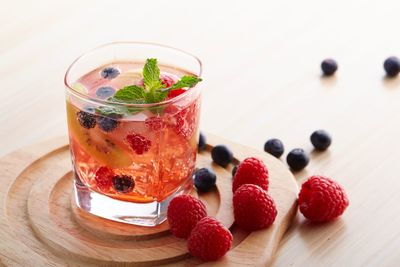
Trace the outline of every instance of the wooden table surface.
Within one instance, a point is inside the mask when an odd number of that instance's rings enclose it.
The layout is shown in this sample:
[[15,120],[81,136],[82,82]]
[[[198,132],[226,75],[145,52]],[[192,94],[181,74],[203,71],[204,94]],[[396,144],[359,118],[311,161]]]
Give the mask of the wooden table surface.
[[[400,259],[400,163],[400,78],[386,79],[382,67],[384,59],[391,55],[400,55],[400,36],[398,32],[400,2],[393,0],[372,1],[352,0],[331,2],[314,0],[306,1],[145,1],[10,1],[0,0],[0,77],[1,81],[0,108],[0,156],[31,143],[66,133],[63,76],[68,65],[81,53],[100,44],[118,40],[133,40],[157,42],[170,45],[192,52],[201,58],[204,65],[203,102],[201,124],[203,130],[261,150],[267,138],[277,137],[283,140],[287,150],[300,146],[311,153],[311,162],[307,169],[295,174],[299,184],[312,174],[327,175],[339,181],[347,191],[351,204],[342,218],[332,223],[318,226],[309,225],[300,214],[282,242],[274,266],[398,266]],[[309,138],[312,131],[320,128],[328,130],[333,135],[333,144],[327,153],[313,153]],[[339,70],[333,78],[321,78],[319,65],[324,57],[334,57],[339,63]]]

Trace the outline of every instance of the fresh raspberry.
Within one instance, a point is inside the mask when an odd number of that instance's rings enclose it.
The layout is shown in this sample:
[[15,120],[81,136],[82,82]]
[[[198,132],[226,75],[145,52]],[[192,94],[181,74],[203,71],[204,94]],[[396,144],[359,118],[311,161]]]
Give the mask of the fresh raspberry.
[[[170,87],[177,82],[176,78],[169,76],[171,75],[161,74],[160,77],[162,84],[165,85],[165,88],[169,88]],[[144,79],[140,79],[137,83],[138,86],[144,86]]]
[[145,120],[145,126],[151,130],[154,131],[158,131],[162,130],[165,126],[165,124],[162,118],[160,117],[150,117]]
[[196,102],[194,102],[189,106],[187,107],[182,110],[175,116],[176,122],[175,128],[175,132],[181,135],[187,139],[190,139],[191,137],[194,133],[196,129],[197,123],[197,114],[198,106]]
[[140,155],[149,150],[151,146],[151,141],[142,136],[143,135],[133,133],[126,136],[126,140],[129,144],[132,149],[138,154]]
[[98,168],[98,169],[95,174],[95,178],[96,184],[101,191],[108,191],[110,187],[112,184],[112,179],[114,175],[113,171],[110,168],[102,166],[103,167]]
[[234,176],[232,189],[234,193],[241,185],[246,184],[254,184],[260,186],[263,190],[268,190],[269,182],[268,177],[269,177],[268,173],[268,169],[262,161],[258,159],[253,157],[249,157],[242,161],[238,167],[236,172]]
[[205,205],[200,200],[189,195],[181,195],[172,199],[168,207],[167,216],[171,232],[175,236],[181,238],[187,238],[190,234],[192,230],[196,225],[203,217],[207,216],[206,209]]
[[164,84],[166,88],[168,88],[172,86],[172,85],[176,83],[176,80],[172,77],[168,75],[164,74],[162,74],[161,73],[160,78],[162,82],[162,84]]
[[182,94],[182,93],[186,92],[186,90],[181,88],[179,89],[171,90],[168,94],[167,98],[170,99],[171,99]]
[[219,222],[215,219],[210,217],[205,217],[199,221],[193,230],[188,240],[188,249],[191,254],[196,257],[204,261],[214,261],[224,256],[231,247],[233,238],[231,233],[223,224]]
[[277,215],[277,211],[274,200],[260,187],[256,185],[250,184],[244,184],[234,193],[233,200],[234,214],[235,222],[238,226],[244,230],[250,231],[262,229],[267,227],[271,225],[274,221]]
[[183,108],[178,107],[174,105],[170,105],[165,108],[164,111],[167,117],[166,122],[169,128],[173,129],[175,133],[189,140],[195,132],[198,122],[198,109],[199,105],[197,101],[195,101],[191,104]]
[[343,188],[336,182],[328,178],[321,176],[312,176],[302,185],[298,199],[299,208],[301,213],[308,219],[315,222],[327,222],[332,220],[343,214],[349,203],[347,196]]

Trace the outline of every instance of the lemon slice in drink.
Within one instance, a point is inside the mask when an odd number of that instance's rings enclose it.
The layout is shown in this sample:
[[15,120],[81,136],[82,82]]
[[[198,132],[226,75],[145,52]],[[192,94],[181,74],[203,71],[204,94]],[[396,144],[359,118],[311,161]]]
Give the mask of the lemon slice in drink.
[[70,133],[74,139],[79,145],[81,149],[87,153],[97,161],[104,165],[115,168],[129,167],[132,163],[132,159],[128,151],[121,146],[121,142],[114,137],[105,134],[97,127],[89,129],[86,129],[79,124],[76,114],[80,111],[70,103],[67,102],[67,111],[68,125]]
[[88,89],[81,83],[77,82],[73,84],[72,89],[73,89],[78,92],[83,94],[87,94],[88,93]]

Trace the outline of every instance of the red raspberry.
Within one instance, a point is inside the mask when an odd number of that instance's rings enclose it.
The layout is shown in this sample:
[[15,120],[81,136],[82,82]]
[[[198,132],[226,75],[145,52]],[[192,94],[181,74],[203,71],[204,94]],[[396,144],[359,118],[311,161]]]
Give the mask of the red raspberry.
[[186,92],[186,90],[181,88],[179,89],[172,90],[168,93],[168,97],[166,98],[171,99],[182,94],[182,93]]
[[234,214],[235,222],[239,227],[245,230],[250,231],[262,229],[267,227],[271,225],[274,221],[277,215],[277,211],[274,200],[260,187],[256,185],[250,184],[244,184],[234,193],[233,200]]
[[328,178],[321,176],[312,176],[302,185],[298,199],[299,208],[301,213],[308,219],[315,222],[327,222],[332,220],[343,214],[349,203],[347,196],[343,188],[336,182]]
[[[165,74],[161,74],[160,77],[162,84],[164,84],[166,89],[167,88],[171,87],[174,83],[175,84],[177,80],[174,78],[170,76]],[[144,79],[142,79],[137,82],[138,87],[139,86],[144,86]]]
[[154,131],[159,131],[165,127],[165,124],[162,118],[160,117],[150,117],[145,120],[145,126],[151,130]]
[[262,161],[258,159],[253,157],[249,157],[242,161],[238,167],[236,172],[234,176],[232,189],[234,193],[241,185],[246,184],[254,184],[260,186],[263,190],[268,190],[269,182],[268,177],[269,177],[268,173],[268,169]]
[[133,133],[135,134],[130,134],[126,136],[126,140],[129,144],[132,149],[138,154],[140,155],[149,150],[151,146],[151,141],[142,136],[142,135]]
[[193,230],[188,240],[188,249],[191,254],[196,257],[204,261],[214,261],[220,258],[225,255],[227,251],[231,248],[232,244],[233,237],[229,230],[221,223],[215,219],[210,217],[205,217],[199,221]]
[[162,82],[162,84],[164,84],[166,88],[168,88],[172,86],[172,85],[176,83],[176,80],[174,79],[170,76],[165,74],[161,74],[160,77],[160,78]]
[[181,238],[187,238],[190,234],[193,228],[196,226],[197,222],[207,215],[205,206],[200,200],[189,195],[181,195],[174,198],[170,203],[168,207],[167,216],[171,232],[175,236]]
[[113,171],[109,168],[104,166],[99,168],[98,169],[95,174],[95,178],[96,184],[101,191],[108,191],[112,184],[112,179],[114,175]]

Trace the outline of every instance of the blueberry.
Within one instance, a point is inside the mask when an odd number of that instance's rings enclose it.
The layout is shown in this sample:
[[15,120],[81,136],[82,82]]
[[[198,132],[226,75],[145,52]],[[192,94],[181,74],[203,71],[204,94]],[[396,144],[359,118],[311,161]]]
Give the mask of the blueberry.
[[96,96],[101,99],[106,99],[114,95],[114,94],[116,90],[112,87],[108,86],[103,86],[105,87],[99,87],[96,92]]
[[264,147],[264,151],[276,157],[277,158],[281,157],[284,152],[284,146],[282,142],[278,139],[270,139],[265,143]]
[[194,184],[197,190],[201,192],[206,192],[210,191],[214,186],[215,188],[216,180],[216,174],[211,170],[207,168],[202,168],[197,170],[194,174]]
[[206,139],[205,134],[204,136],[201,132],[199,136],[198,150],[199,152],[202,151],[206,150]]
[[86,106],[82,109],[85,111],[89,113],[90,113],[94,114],[96,110],[97,109],[93,106],[88,106],[90,105]]
[[399,58],[395,57],[396,56],[391,56],[384,61],[384,68],[388,76],[392,77],[397,76],[400,71],[400,62]]
[[232,170],[232,176],[236,176],[235,175],[237,171],[238,166],[235,165],[233,169]]
[[223,167],[226,167],[233,159],[233,154],[226,146],[222,145],[217,145],[212,149],[211,154],[213,161],[217,164]]
[[103,69],[100,74],[101,74],[101,77],[107,79],[112,79],[117,77],[120,73],[121,72],[117,69],[113,67],[107,67]]
[[331,136],[326,131],[322,130],[316,130],[318,131],[314,131],[310,137],[311,142],[315,148],[316,149],[322,151],[327,149],[331,144]]
[[120,122],[112,118],[108,117],[100,117],[100,115],[97,119],[97,121],[99,128],[106,132],[110,132],[114,130],[118,125],[119,123]]
[[338,66],[337,62],[333,59],[324,59],[321,64],[321,68],[324,74],[324,75],[329,76],[334,74],[338,68]]
[[287,156],[287,162],[291,169],[295,171],[299,171],[303,169],[308,165],[309,161],[309,157],[303,149],[297,148],[289,152],[289,153]]
[[132,177],[127,175],[117,175],[112,178],[112,182],[114,189],[118,192],[123,193],[127,193],[133,190],[135,183]]
[[93,114],[84,111],[80,111],[78,112],[77,113],[77,118],[80,125],[85,128],[88,129],[94,128],[96,125],[96,116]]

